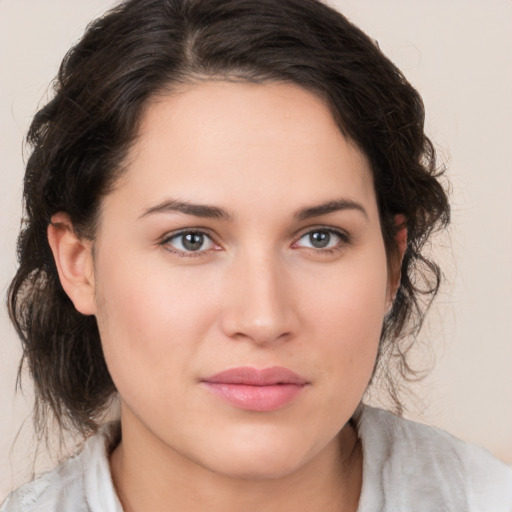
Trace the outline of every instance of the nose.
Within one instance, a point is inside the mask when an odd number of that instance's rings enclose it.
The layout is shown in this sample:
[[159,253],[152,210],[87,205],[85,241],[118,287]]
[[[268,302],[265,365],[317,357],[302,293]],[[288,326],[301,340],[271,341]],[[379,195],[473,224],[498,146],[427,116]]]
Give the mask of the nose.
[[297,333],[298,327],[298,317],[295,305],[296,295],[293,289],[291,277],[284,267],[284,262],[275,257],[267,255],[252,255],[245,257],[240,257],[232,266],[225,282],[226,287],[225,292],[226,305],[223,312],[221,321],[223,332],[232,339],[246,340],[256,344],[263,345],[289,339]]

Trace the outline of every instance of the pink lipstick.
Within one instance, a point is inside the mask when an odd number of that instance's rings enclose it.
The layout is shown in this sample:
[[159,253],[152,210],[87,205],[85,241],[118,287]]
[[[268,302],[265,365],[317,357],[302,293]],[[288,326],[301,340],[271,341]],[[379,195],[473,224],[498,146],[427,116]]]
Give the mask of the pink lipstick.
[[264,412],[273,411],[281,408],[292,402],[308,384],[307,380],[288,369],[281,367],[274,367],[262,369],[258,369],[251,367],[239,367],[223,371],[202,380],[203,384],[211,391],[235,407],[248,410]]

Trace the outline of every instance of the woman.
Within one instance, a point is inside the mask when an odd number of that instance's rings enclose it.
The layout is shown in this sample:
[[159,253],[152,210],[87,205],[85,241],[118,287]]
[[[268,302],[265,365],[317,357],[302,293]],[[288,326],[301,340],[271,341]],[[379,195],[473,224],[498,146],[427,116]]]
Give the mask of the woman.
[[[486,453],[438,431],[360,404],[375,371],[387,374],[392,397],[397,370],[407,377],[407,350],[438,287],[440,270],[421,251],[431,233],[449,222],[449,205],[437,175],[434,151],[423,130],[423,107],[420,97],[370,39],[335,11],[314,0],[259,1],[239,0],[134,0],[124,3],[93,24],[62,64],[54,98],[36,114],[28,138],[34,148],[27,165],[24,192],[27,222],[20,236],[20,267],[9,291],[9,304],[36,387],[36,418],[41,424],[50,413],[64,426],[91,437],[80,454],[12,494],[0,510],[278,510],[509,510],[511,471]],[[121,421],[103,425],[103,415],[118,397]]]

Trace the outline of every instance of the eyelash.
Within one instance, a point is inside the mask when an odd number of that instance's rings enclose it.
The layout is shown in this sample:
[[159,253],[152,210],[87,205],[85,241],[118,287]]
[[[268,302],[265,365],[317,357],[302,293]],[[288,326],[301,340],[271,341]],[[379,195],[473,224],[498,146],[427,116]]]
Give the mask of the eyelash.
[[201,235],[210,240],[210,242],[216,246],[217,245],[211,236],[205,231],[199,228],[197,229],[185,229],[165,236],[159,243],[159,245],[163,246],[166,250],[180,257],[188,258],[189,257],[199,257],[203,256],[208,252],[217,250],[219,249],[210,249],[194,251],[189,251],[177,249],[173,247],[170,244],[172,241],[178,239],[187,235],[188,234],[194,234]]
[[330,255],[338,252],[344,249],[351,241],[350,236],[346,232],[336,229],[330,227],[318,226],[319,227],[309,228],[305,231],[303,231],[297,239],[291,246],[297,246],[298,242],[308,235],[310,236],[314,233],[318,233],[320,232],[327,233],[331,236],[336,236],[339,240],[333,247],[327,248],[305,248],[313,251],[317,255]]
[[[220,249],[206,249],[194,251],[181,250],[175,248],[170,245],[171,241],[175,240],[190,234],[194,234],[201,235],[210,240],[211,243],[218,247],[212,237],[205,231],[201,229],[187,229],[164,236],[158,244],[163,247],[168,251],[180,257],[186,258],[193,257],[200,257],[212,251],[216,251]],[[314,228],[309,228],[298,236],[291,247],[297,247],[298,242],[305,237],[314,233],[324,232],[339,238],[339,242],[334,247],[324,248],[304,248],[308,250],[312,250],[315,254],[328,255],[338,252],[351,242],[350,237],[346,232],[328,227],[319,226]]]

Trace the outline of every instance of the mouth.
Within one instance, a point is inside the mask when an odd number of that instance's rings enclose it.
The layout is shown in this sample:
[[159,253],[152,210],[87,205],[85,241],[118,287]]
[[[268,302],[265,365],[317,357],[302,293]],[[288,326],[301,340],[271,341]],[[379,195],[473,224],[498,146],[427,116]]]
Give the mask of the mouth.
[[307,380],[289,369],[281,367],[274,367],[262,369],[258,369],[251,367],[239,367],[226,370],[206,378],[201,381],[208,390],[231,405],[241,409],[260,412],[268,412],[278,410],[295,401],[302,392],[309,384]]

